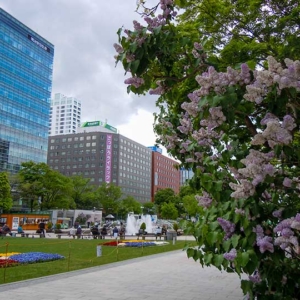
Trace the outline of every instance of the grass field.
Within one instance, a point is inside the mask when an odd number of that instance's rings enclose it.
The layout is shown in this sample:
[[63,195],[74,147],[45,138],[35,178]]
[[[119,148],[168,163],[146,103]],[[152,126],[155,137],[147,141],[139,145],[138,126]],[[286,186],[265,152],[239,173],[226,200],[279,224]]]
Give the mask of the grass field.
[[[195,242],[189,241],[178,241],[173,245],[172,240],[168,245],[148,247],[127,247],[103,246],[102,244],[109,240],[79,239],[72,240],[66,239],[45,239],[15,238],[7,237],[0,240],[0,253],[21,252],[19,253],[32,252],[43,252],[63,255],[65,259],[47,262],[28,264],[4,268],[0,268],[0,284],[13,282],[66,272],[102,265],[124,260],[171,251],[185,248],[186,244],[195,245]],[[97,258],[97,246],[102,246],[102,255]]]

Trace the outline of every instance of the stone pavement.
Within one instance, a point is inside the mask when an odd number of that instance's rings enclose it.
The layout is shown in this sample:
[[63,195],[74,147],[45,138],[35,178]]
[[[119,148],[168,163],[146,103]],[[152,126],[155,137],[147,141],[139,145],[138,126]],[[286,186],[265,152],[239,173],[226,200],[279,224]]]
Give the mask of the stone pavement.
[[208,267],[202,268],[199,263],[187,258],[186,253],[182,251],[171,252],[134,259],[72,272],[13,283],[0,285],[0,299],[4,299],[15,300],[19,299],[26,300],[65,300],[70,299],[75,300],[79,299],[86,300],[112,300],[116,299],[129,300],[145,300],[149,299],[162,300],[180,300],[184,299],[193,300],[242,300],[243,296],[240,286],[240,281],[237,275],[233,274],[222,273],[214,267],[210,268]]

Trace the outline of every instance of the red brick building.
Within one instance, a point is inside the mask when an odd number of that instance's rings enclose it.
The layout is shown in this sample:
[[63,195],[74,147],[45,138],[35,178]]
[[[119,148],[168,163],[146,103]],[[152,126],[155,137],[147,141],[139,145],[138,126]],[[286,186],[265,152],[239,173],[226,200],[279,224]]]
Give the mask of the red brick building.
[[152,149],[152,177],[151,196],[151,200],[153,203],[155,194],[159,189],[172,188],[177,195],[179,193],[180,185],[180,171],[178,167],[180,163],[170,158],[162,155],[162,150],[157,147],[147,147]]

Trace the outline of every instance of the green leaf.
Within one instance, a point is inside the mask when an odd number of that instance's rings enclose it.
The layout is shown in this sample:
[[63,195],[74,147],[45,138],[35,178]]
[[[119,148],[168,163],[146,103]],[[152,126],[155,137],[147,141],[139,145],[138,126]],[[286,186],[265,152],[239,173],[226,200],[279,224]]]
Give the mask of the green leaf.
[[234,248],[236,248],[238,244],[238,242],[240,238],[240,236],[235,234],[231,237],[231,241]]
[[162,26],[162,25],[159,26],[154,28],[153,31],[154,34],[157,35],[160,33]]
[[218,221],[216,221],[209,224],[209,228],[212,232],[213,231],[218,227],[220,226]]
[[219,192],[222,191],[223,183],[222,181],[218,181],[214,183],[214,189]]
[[211,232],[207,234],[206,239],[209,245],[210,244],[212,246],[214,244],[218,241],[219,237],[219,233],[217,232]]
[[187,257],[189,258],[194,256],[195,249],[192,248],[188,248],[186,252],[187,252]]
[[139,58],[138,60],[136,60],[132,62],[131,61],[130,69],[132,74],[135,75],[140,63],[140,62]]
[[242,280],[241,283],[241,287],[243,291],[244,294],[250,293],[250,291],[252,295],[253,284],[254,283],[248,280]]
[[222,265],[224,258],[223,254],[216,254],[218,255],[214,255],[213,260],[213,262],[214,266],[218,267]]
[[211,253],[205,253],[204,256],[204,261],[206,265],[210,265],[213,257],[213,254]]
[[228,252],[231,244],[231,240],[229,239],[225,241],[223,241],[223,244],[222,244],[225,251]]
[[249,260],[249,253],[245,252],[244,251],[241,255],[241,265],[242,267],[246,266]]

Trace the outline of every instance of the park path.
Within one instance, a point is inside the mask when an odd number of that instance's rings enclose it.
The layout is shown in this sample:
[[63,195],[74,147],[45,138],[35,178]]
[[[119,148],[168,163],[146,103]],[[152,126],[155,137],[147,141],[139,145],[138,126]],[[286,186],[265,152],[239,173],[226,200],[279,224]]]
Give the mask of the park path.
[[173,251],[167,253],[159,254],[77,271],[8,284],[0,285],[0,298],[14,300],[20,299],[25,300],[39,299],[40,300],[65,300],[70,299],[75,300],[79,299],[86,300],[145,300],[149,299],[162,300],[180,300],[184,299],[191,300],[242,300],[243,296],[240,286],[240,280],[236,274],[222,273],[214,267],[208,267],[202,268],[199,263],[187,258],[186,253],[182,251]]

